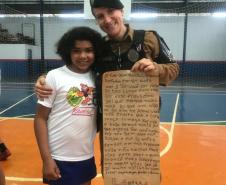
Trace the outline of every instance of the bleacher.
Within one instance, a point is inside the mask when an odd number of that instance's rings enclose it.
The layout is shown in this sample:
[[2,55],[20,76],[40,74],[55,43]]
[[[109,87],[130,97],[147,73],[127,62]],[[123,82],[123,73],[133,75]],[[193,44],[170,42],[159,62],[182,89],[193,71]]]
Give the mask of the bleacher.
[[0,25],[0,44],[26,44],[35,45],[35,42],[34,38],[28,37],[30,36],[25,36],[21,33],[18,33],[14,35],[14,34],[9,33],[8,29],[3,28],[1,24]]

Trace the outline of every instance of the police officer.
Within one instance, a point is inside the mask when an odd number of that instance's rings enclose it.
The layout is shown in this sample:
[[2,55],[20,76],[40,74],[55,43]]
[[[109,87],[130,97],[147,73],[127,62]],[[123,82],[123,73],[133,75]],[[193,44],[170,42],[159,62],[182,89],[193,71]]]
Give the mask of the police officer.
[[170,51],[168,47],[162,38],[155,31],[133,30],[129,25],[124,23],[123,16],[123,11],[124,5],[118,0],[90,0],[91,10],[99,26],[107,35],[103,38],[105,43],[104,47],[103,56],[101,61],[97,61],[95,70],[98,75],[97,85],[97,89],[101,89],[101,77],[103,73],[107,71],[122,70],[126,70],[130,69],[134,72],[139,71],[144,72],[148,75],[155,73],[159,74],[159,81],[160,85],[167,85],[177,77],[179,72],[179,68],[178,64],[174,62],[173,56]]
[[105,44],[103,55],[103,61],[101,61],[97,67],[97,71],[103,72],[115,70],[130,69],[135,72],[136,71],[142,71],[147,74],[151,74],[157,71],[159,74],[159,80],[161,85],[167,85],[176,78],[179,72],[179,67],[177,63],[173,60],[173,56],[162,38],[155,31],[133,30],[128,24],[124,24],[123,15],[123,4],[118,0],[91,0],[91,9],[94,16],[100,28],[107,34],[104,38]]
[[[159,78],[160,85],[167,85],[171,82],[178,76],[179,72],[179,66],[175,62],[171,53],[164,41],[158,34],[157,32],[153,31],[136,30],[132,29],[129,25],[125,24],[123,18],[123,9],[124,5],[118,0],[90,0],[92,12],[100,28],[107,34],[104,38],[105,43],[103,55],[103,59],[97,65],[95,71],[100,74],[107,71],[126,69],[130,69],[134,72],[139,71],[144,71],[147,75],[158,72]],[[48,97],[49,94],[51,94],[51,89],[44,87],[44,76],[38,79],[35,86],[36,93],[38,97],[43,98]]]
[[[107,34],[104,38],[104,47],[103,56],[101,61],[97,61],[95,68],[97,75],[97,88],[100,102],[99,105],[101,105],[101,84],[102,74],[108,71],[123,70],[127,70],[131,69],[131,71],[136,72],[138,71],[146,73],[147,75],[158,74],[159,76],[159,81],[160,85],[167,85],[171,82],[178,76],[179,72],[179,66],[175,61],[172,54],[169,49],[162,37],[160,37],[158,33],[154,31],[135,30],[128,25],[124,23],[123,16],[123,11],[124,5],[118,0],[90,0],[92,14],[93,14],[100,28]],[[102,115],[99,115],[97,123],[102,123]],[[100,139],[102,142],[102,132],[100,132]],[[103,146],[101,141],[101,150],[103,150],[102,146]],[[99,129],[102,131],[102,128]],[[103,161],[103,154],[102,159]]]

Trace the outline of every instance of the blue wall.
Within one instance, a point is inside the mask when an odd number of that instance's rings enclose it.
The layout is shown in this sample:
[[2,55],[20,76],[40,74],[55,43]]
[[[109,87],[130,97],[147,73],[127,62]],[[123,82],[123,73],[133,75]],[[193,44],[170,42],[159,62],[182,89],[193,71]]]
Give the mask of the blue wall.
[[[174,84],[184,85],[201,86],[214,86],[218,84],[225,83],[226,79],[226,61],[205,61],[207,62],[199,61],[188,61],[184,62],[177,62],[180,66],[180,73],[178,78]],[[34,60],[30,61],[26,60],[20,60],[16,61],[10,60],[5,61],[3,60],[0,61],[1,73],[1,77],[2,81],[12,81],[16,82],[21,81],[32,81],[36,80],[38,76],[49,71],[50,70],[64,65],[63,61],[55,59],[57,60],[46,60],[44,65],[40,60]]]
[[46,62],[44,64],[40,61],[42,60],[30,60],[32,61],[26,60],[0,60],[1,78],[2,81],[27,81],[37,79],[37,77],[46,72],[54,68],[56,68],[62,66],[64,63],[62,61],[58,60],[46,60]]

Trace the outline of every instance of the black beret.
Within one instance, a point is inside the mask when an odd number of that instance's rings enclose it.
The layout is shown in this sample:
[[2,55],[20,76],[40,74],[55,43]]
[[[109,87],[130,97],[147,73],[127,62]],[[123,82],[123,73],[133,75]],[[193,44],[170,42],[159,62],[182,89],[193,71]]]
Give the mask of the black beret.
[[103,7],[117,9],[123,9],[124,7],[124,6],[121,2],[120,0],[90,0],[91,7],[92,9],[94,8],[98,8]]

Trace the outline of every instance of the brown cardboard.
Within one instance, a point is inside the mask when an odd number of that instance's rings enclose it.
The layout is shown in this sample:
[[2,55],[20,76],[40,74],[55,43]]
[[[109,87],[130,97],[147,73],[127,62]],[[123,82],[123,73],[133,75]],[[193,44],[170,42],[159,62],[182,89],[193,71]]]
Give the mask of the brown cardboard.
[[120,71],[108,72],[103,75],[103,145],[104,151],[103,155],[104,159],[103,165],[104,181],[105,185],[160,185],[160,156],[159,145],[160,147],[159,130],[159,80],[157,76],[147,76],[143,73],[134,73],[127,70]]

